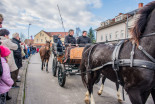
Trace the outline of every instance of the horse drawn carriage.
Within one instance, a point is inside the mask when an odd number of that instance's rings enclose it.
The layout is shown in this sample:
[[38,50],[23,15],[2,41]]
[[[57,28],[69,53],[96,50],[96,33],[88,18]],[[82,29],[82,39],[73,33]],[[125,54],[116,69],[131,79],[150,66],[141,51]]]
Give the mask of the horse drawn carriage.
[[[78,72],[80,71],[79,68],[82,57],[82,54],[84,47],[76,47],[71,49],[69,53],[70,58],[69,56],[66,63],[65,61],[64,63],[65,58],[65,54],[67,47],[65,50],[63,47],[57,47],[57,45],[56,41],[53,42],[56,42],[52,44],[52,51],[54,58],[53,56],[52,69],[53,76],[56,76],[57,74],[58,78],[58,82],[61,87],[63,87],[65,84],[66,80],[66,76],[69,75],[77,75],[81,74]],[[57,51],[58,48],[63,51],[60,51],[62,52]]]

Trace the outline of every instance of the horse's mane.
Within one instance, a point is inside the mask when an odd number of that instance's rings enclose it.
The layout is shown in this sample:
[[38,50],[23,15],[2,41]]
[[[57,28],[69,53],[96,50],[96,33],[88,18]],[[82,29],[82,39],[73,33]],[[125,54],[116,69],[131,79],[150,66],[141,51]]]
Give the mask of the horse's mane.
[[134,27],[132,28],[130,32],[131,32],[131,36],[134,41],[138,44],[139,44],[139,41],[140,37],[143,33],[145,29],[146,25],[148,21],[148,18],[151,12],[154,10],[155,6],[155,1],[153,1],[149,3],[142,8],[138,11],[138,14],[140,14],[140,16],[135,23]]

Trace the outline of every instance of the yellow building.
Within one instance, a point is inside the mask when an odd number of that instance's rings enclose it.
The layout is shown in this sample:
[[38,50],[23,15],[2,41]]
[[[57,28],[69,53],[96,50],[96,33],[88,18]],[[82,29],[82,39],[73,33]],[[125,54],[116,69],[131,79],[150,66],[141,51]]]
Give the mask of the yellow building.
[[40,46],[45,45],[46,41],[47,39],[47,41],[51,41],[52,44],[53,42],[53,36],[60,34],[61,34],[61,41],[63,42],[65,38],[66,35],[68,35],[68,32],[46,32],[42,30],[43,31],[41,31],[34,36],[34,45],[36,46]]

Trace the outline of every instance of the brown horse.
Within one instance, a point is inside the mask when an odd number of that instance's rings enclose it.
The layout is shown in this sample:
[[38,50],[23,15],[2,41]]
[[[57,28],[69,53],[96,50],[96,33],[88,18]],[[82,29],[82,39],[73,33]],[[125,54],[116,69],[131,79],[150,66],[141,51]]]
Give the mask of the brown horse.
[[41,70],[43,70],[43,66],[44,68],[46,63],[46,70],[48,73],[48,64],[50,56],[50,52],[51,54],[50,49],[50,42],[52,41],[46,41],[46,45],[41,47],[39,53],[40,53],[41,61],[42,61],[42,65]]
[[[154,63],[143,51],[138,48],[138,46],[142,46],[145,51],[146,52],[155,59],[155,35],[149,35],[152,34],[150,33],[155,34],[155,1],[153,1],[142,8],[139,12],[140,16],[137,20],[135,24],[135,25],[131,31],[132,35],[132,40],[130,41],[126,41],[123,45],[120,51],[119,55],[119,59],[130,59],[130,54],[132,50],[133,43],[135,43],[138,45],[135,47],[134,56],[134,60],[136,59],[148,61]],[[112,65],[109,65],[104,67],[99,70],[93,71],[89,71],[92,69],[105,64],[105,63],[110,62],[112,61],[111,57],[115,48],[116,47],[105,44],[97,44],[94,46],[85,47],[88,48],[84,50],[83,54],[83,58],[82,58],[80,67],[82,80],[84,84],[87,88],[89,93],[86,94],[85,102],[89,104],[89,94],[91,99],[91,104],[95,104],[95,102],[93,96],[93,86],[96,80],[100,74],[101,73],[107,78],[114,82],[117,82],[117,78],[115,73],[112,67]],[[145,104],[150,93],[152,94],[153,100],[155,104],[155,70],[154,66],[153,69],[146,68],[145,64],[144,67],[135,67],[125,66],[121,66],[120,65],[118,74],[120,75],[122,84],[124,87],[129,96],[130,100],[133,104]]]

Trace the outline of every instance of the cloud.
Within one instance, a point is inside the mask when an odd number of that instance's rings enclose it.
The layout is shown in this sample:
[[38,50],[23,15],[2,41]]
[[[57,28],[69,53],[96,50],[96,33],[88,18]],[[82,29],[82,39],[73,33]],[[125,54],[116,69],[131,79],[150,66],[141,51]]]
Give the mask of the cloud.
[[101,8],[102,6],[101,0],[56,0],[18,0],[20,1],[14,0],[9,1],[7,0],[1,0],[0,5],[1,5],[0,8],[1,13],[3,14],[5,19],[4,22],[4,27],[6,27],[12,29],[24,29],[30,23],[37,26],[48,29],[48,28],[55,29],[62,28],[61,23],[61,22],[57,6],[58,3],[63,18],[64,24],[66,28],[74,28],[78,26],[79,27],[95,26],[99,24],[100,21],[99,21],[95,19],[95,15],[91,12],[90,12],[88,8],[90,7],[95,9],[96,8]]

